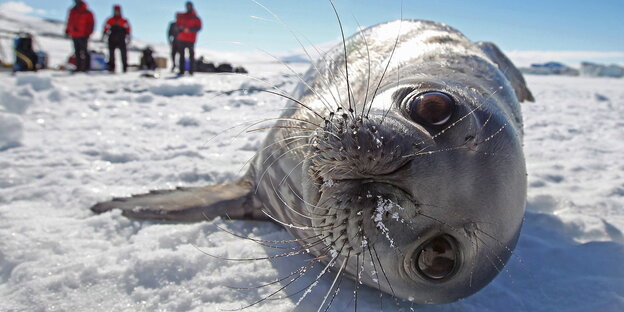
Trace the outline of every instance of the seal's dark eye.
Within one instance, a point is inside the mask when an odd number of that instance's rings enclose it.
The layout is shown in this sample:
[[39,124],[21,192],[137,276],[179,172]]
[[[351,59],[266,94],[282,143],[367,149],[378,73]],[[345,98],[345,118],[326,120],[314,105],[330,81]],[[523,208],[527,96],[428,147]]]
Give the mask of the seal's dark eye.
[[449,121],[453,112],[454,101],[452,97],[444,93],[436,91],[432,91],[428,92],[425,92],[409,98],[406,108],[407,108],[412,120],[419,122],[424,122],[430,125],[434,125],[439,126],[444,124]]

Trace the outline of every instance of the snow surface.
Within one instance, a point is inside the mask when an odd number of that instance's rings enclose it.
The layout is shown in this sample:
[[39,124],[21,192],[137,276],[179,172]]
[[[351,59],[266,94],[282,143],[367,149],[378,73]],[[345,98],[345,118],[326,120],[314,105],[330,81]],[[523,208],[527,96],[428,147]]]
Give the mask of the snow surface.
[[[266,93],[223,92],[275,85],[291,91],[298,78],[282,64],[269,64],[262,54],[210,54],[233,62],[242,61],[256,79],[238,75],[200,75],[173,80],[165,74],[161,79],[142,78],[137,72],[114,76],[101,73],[75,74],[48,71],[14,76],[0,73],[0,311],[208,311],[236,309],[252,304],[285,286],[281,283],[259,289],[235,290],[227,286],[253,287],[287,276],[305,264],[308,257],[301,255],[269,261],[223,261],[204,254],[234,258],[261,258],[281,252],[232,235],[226,231],[263,240],[286,240],[291,238],[280,226],[263,222],[215,220],[192,224],[132,221],[115,212],[96,216],[87,209],[99,200],[185,185],[204,185],[232,180],[242,172],[263,138],[264,132],[244,132],[251,122],[279,116],[284,101]],[[537,102],[523,104],[525,123],[525,150],[529,174],[529,190],[526,219],[517,249],[503,272],[487,288],[464,300],[449,305],[419,306],[382,296],[383,311],[622,311],[624,307],[624,116],[624,79],[526,76]],[[335,277],[328,274],[297,308],[298,295],[282,300],[266,300],[244,311],[315,311]],[[331,311],[352,311],[354,283],[344,280]],[[358,311],[377,311],[381,308],[378,292],[359,287]],[[46,37],[43,43],[61,63],[69,54],[70,42],[62,38]],[[321,266],[309,270],[304,281],[278,294],[285,295],[302,289],[321,273]],[[5,28],[41,22],[20,19],[16,22],[1,18],[0,26]],[[290,64],[295,72],[304,72],[306,64]],[[43,25],[41,30],[53,29],[53,25]]]
[[[252,85],[261,86],[264,82],[237,75],[199,75],[178,79],[146,79],[135,73],[113,76],[105,74],[75,75],[43,71],[37,74],[0,75],[1,113],[0,142],[15,141],[0,153],[0,257],[0,310],[129,310],[208,311],[240,308],[278,290],[283,284],[246,291],[233,290],[226,286],[247,287],[267,283],[295,271],[308,259],[301,255],[273,261],[222,261],[201,253],[234,258],[263,257],[280,252],[228,234],[218,228],[266,240],[289,240],[287,232],[271,223],[215,220],[194,224],[177,224],[131,221],[114,212],[96,216],[87,209],[97,201],[183,185],[202,185],[227,181],[236,178],[263,138],[264,132],[242,133],[247,122],[278,116],[284,101],[269,94],[218,93]],[[525,147],[530,181],[528,210],[521,238],[512,260],[494,282],[475,295],[453,305],[415,306],[418,311],[529,311],[619,311],[624,305],[624,157],[624,79],[528,76],[528,82],[538,102],[523,104],[525,119]],[[256,76],[289,91],[298,79],[281,65],[259,64],[249,69]],[[298,308],[302,311],[314,310],[334,277],[327,275]],[[266,300],[248,311],[293,311],[298,295],[285,300]],[[358,310],[375,311],[379,309],[378,295],[372,289],[360,290]],[[354,284],[345,281],[334,305],[336,311],[349,310]],[[383,299],[384,311],[409,310],[411,303],[396,303],[386,295]],[[320,271],[320,267],[310,270],[308,284]],[[302,73],[305,65],[294,69]],[[300,290],[305,283],[290,290]]]

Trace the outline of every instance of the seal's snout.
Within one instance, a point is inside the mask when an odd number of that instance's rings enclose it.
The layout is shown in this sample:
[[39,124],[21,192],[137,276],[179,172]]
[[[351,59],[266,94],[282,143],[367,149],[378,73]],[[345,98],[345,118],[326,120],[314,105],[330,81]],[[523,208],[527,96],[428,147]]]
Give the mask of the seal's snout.
[[451,236],[447,235],[440,235],[429,240],[419,247],[412,256],[411,262],[412,268],[419,276],[428,280],[437,281],[443,281],[452,277],[457,270],[460,259],[456,241]]
[[405,126],[395,120],[391,116],[375,115],[363,118],[346,114],[327,120],[324,128],[318,131],[314,140],[315,151],[314,166],[321,177],[337,180],[371,178],[392,173],[407,163],[409,159],[403,156],[411,153],[420,148],[418,145],[425,141],[417,131],[405,131]]

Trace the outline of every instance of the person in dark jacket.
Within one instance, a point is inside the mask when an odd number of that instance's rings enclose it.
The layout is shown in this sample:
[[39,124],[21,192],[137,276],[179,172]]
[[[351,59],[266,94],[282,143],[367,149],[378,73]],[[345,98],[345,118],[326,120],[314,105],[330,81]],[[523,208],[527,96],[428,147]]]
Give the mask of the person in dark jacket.
[[147,46],[147,47],[143,49],[139,68],[142,70],[154,70],[158,67],[153,56],[153,49],[149,46]]
[[129,22],[122,16],[120,5],[115,5],[113,8],[114,15],[107,20],[104,26],[103,36],[108,36],[109,59],[108,64],[108,69],[111,73],[115,71],[115,50],[119,49],[121,53],[121,57],[123,68],[123,72],[126,72],[128,67],[127,60],[127,44],[129,43],[131,31]]
[[93,32],[94,26],[94,18],[92,12],[88,10],[86,3],[82,0],[75,0],[75,6],[70,10],[66,30],[66,35],[72,38],[74,46],[76,63],[76,71],[81,72],[85,72],[89,70],[89,63],[90,61],[88,51],[88,41],[90,36]]
[[176,24],[178,31],[177,37],[178,45],[178,53],[180,53],[179,60],[179,74],[184,76],[185,68],[185,50],[189,50],[189,60],[190,58],[189,73],[192,75],[194,71],[195,60],[194,55],[194,47],[197,37],[197,33],[201,30],[202,24],[194,9],[193,5],[190,1],[186,3],[186,12],[178,14]]
[[178,51],[177,40],[178,30],[176,24],[176,23],[178,15],[176,12],[175,20],[169,24],[167,39],[170,45],[171,49],[171,53],[172,67],[171,71],[174,72],[176,68],[176,56]]

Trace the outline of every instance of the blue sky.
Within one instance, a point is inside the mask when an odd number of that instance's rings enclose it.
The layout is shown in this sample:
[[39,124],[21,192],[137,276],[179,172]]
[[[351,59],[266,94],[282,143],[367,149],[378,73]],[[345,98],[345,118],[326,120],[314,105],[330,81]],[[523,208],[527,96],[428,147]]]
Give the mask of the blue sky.
[[[402,0],[403,18],[427,19],[444,22],[458,29],[474,41],[483,40],[496,42],[502,49],[509,50],[624,51],[624,0],[577,1],[549,0],[502,1],[486,0],[440,1]],[[198,45],[204,48],[218,50],[252,50],[256,46],[274,52],[293,50],[299,46],[284,26],[263,19],[272,19],[271,15],[250,0],[196,0],[195,5],[198,13],[204,21],[204,28],[199,37]],[[118,3],[123,6],[124,12],[133,27],[135,36],[148,41],[165,42],[165,32],[176,11],[183,10],[185,0],[86,0],[96,16],[98,28],[111,13],[112,5]],[[290,27],[313,43],[320,43],[340,38],[338,26],[328,1],[322,0],[258,0],[281,17]],[[353,33],[357,28],[356,17],[361,25],[367,26],[401,17],[401,0],[334,0],[344,24],[346,33]],[[19,0],[38,11],[31,14],[64,20],[73,0]],[[248,46],[232,45],[231,41],[244,42]],[[0,4],[11,1],[0,0]]]

